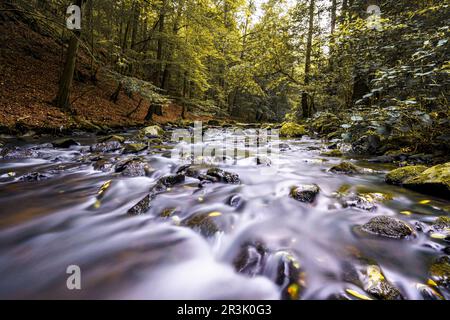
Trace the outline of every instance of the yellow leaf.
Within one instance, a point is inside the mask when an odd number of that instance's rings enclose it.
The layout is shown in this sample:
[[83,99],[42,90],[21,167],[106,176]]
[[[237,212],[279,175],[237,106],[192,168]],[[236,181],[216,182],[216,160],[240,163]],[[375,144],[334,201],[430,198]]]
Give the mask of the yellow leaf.
[[413,213],[409,211],[402,211],[399,213],[406,215],[410,215]]
[[346,289],[346,292],[353,296],[363,300],[373,300],[373,299],[369,297],[359,293],[355,291],[350,289]]
[[436,282],[431,279],[428,279],[427,282],[427,284],[433,286],[437,287],[437,286]]
[[109,180],[105,182],[100,189],[98,193],[98,195],[101,195],[110,187],[112,180]]
[[427,204],[431,202],[431,200],[423,200],[418,203],[422,204]]
[[204,198],[202,197],[198,197],[198,201],[201,202],[205,201],[204,200]]
[[298,299],[299,295],[299,285],[294,283],[287,288],[287,291],[290,297],[294,300]]
[[446,235],[438,233],[433,233],[429,236],[431,236],[431,238],[443,240],[444,239],[446,239]]
[[101,204],[101,201],[100,200],[96,200],[96,202],[94,204],[94,208],[96,209],[100,208]]

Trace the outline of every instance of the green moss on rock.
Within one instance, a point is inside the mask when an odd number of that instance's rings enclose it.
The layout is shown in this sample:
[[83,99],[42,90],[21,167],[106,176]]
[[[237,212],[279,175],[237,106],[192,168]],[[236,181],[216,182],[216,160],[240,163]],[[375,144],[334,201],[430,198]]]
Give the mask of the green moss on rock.
[[440,258],[439,258],[430,266],[429,273],[432,279],[439,285],[448,288],[450,287],[450,259],[448,256],[444,256]]
[[408,179],[402,184],[406,187],[419,191],[433,194],[446,197],[450,197],[450,162],[443,164],[439,165],[429,168],[417,175]]
[[339,149],[335,149],[333,150],[321,153],[320,155],[322,156],[331,157],[339,157],[343,156],[342,152]]
[[362,230],[366,232],[380,236],[391,238],[399,239],[408,237],[414,234],[413,229],[409,225],[402,221],[388,216],[378,216],[373,218],[368,222],[362,226]]
[[287,137],[292,138],[297,137],[301,137],[307,133],[305,127],[302,125],[290,122],[282,125],[280,132],[281,137]]

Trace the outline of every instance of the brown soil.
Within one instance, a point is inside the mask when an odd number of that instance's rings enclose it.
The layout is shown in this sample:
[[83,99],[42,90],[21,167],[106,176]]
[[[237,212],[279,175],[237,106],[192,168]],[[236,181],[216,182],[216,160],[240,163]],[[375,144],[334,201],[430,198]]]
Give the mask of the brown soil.
[[[62,46],[52,37],[36,31],[14,14],[10,12],[0,12],[0,131],[13,131],[28,129],[42,129],[53,130],[83,128],[83,121],[87,120],[96,125],[111,127],[127,127],[145,125],[144,119],[149,106],[149,102],[143,102],[137,111],[129,116],[139,103],[140,98],[137,94],[130,98],[121,91],[117,104],[110,101],[110,96],[114,91],[117,84],[105,77],[100,69],[97,82],[93,83],[89,76],[89,57],[81,51],[77,61],[77,68],[71,93],[72,108],[71,112],[64,112],[51,104],[57,92],[60,73],[62,68],[64,57]],[[170,104],[163,107],[163,116],[154,116],[153,120],[158,123],[175,122],[181,119],[181,106]],[[188,113],[186,118],[191,121],[196,119],[193,115]]]

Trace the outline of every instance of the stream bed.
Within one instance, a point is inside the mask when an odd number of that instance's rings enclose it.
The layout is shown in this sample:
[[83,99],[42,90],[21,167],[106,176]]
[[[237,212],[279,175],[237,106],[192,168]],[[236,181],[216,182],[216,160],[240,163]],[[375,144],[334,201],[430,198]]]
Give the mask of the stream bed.
[[[122,148],[133,139],[135,131],[119,133],[126,140],[113,147],[98,144],[102,137],[84,133],[70,136],[76,143],[68,143],[55,147],[50,137],[7,140],[11,151],[0,158],[0,298],[5,299],[285,299],[450,299],[448,271],[449,235],[435,228],[436,219],[450,215],[450,201],[385,184],[384,176],[393,166],[370,163],[363,159],[344,159],[365,169],[363,173],[345,174],[330,172],[330,168],[342,162],[343,158],[322,156],[329,144],[306,137],[275,142],[282,148],[263,156],[251,148],[248,155],[213,164],[211,159],[189,166],[191,159],[172,156],[184,144],[164,141],[144,147]],[[408,235],[400,238],[381,236],[365,232],[363,226],[376,216],[385,216],[401,220],[410,228]],[[67,290],[67,267],[72,265],[80,266],[81,274],[81,290]],[[219,129],[205,137],[199,148],[220,146],[229,130]],[[291,196],[294,185],[309,190],[312,186],[320,188],[301,201]],[[219,168],[229,174],[225,180],[205,178],[211,168]],[[150,193],[150,201],[145,208],[129,212]],[[174,182],[163,183],[163,187],[152,193],[165,177],[183,176]],[[245,136],[255,136],[257,129],[247,129],[238,133]]]

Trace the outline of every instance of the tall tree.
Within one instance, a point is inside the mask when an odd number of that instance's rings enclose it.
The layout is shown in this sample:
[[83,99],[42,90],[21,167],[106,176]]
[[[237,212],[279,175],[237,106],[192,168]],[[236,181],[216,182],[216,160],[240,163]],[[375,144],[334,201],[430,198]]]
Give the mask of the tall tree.
[[[73,30],[70,38],[63,72],[60,80],[58,92],[55,101],[56,106],[65,109],[70,109],[70,95],[76,63],[77,56],[79,44],[79,39],[81,35],[81,30]],[[83,0],[76,0],[75,4],[81,8],[83,4]]]

